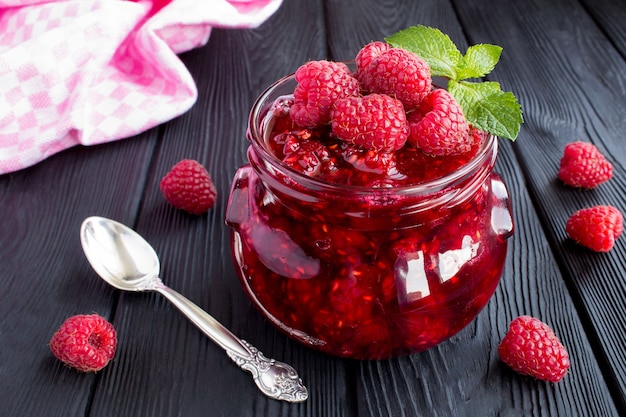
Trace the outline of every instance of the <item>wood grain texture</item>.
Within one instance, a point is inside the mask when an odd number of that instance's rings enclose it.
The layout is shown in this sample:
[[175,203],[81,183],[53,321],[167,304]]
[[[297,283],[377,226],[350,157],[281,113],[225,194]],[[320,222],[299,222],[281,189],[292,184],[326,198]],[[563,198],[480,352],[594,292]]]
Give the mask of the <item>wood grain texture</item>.
[[[513,147],[507,143],[501,146],[499,167],[512,194],[517,233],[511,241],[509,263],[496,296],[474,324],[448,342],[426,352],[397,360],[379,363],[363,363],[360,368],[359,393],[360,415],[439,415],[443,416],[510,415],[615,415],[616,409],[586,334],[580,331],[581,322],[540,223],[535,216],[530,215],[535,209],[525,188],[526,170],[546,173],[551,180],[555,175],[554,168],[521,167],[516,160]],[[330,43],[340,49],[334,54],[349,57],[371,33],[356,34],[357,41],[351,36],[361,21],[368,31],[368,22],[375,22],[379,33],[388,34],[414,24],[436,25],[441,21],[447,22],[451,29],[443,29],[463,51],[464,45],[482,42],[499,43],[497,38],[489,39],[473,32],[478,13],[486,21],[497,20],[505,28],[515,23],[509,20],[515,11],[494,10],[479,2],[465,3],[461,6],[442,3],[415,2],[406,7],[387,9],[384,2],[379,3],[380,8],[357,8],[357,4],[345,1],[336,4],[329,16],[337,16],[337,22],[329,25]],[[549,322],[570,348],[573,358],[572,377],[554,387],[520,379],[499,362],[496,348],[512,319],[521,314],[531,314]],[[539,8],[537,17],[550,22],[570,6],[564,3],[546,13],[546,8]],[[537,109],[524,105],[528,117],[543,116],[545,108]],[[520,89],[525,92],[536,80],[527,74]],[[513,77],[507,78],[498,73],[498,80],[513,86]],[[455,21],[457,12],[464,21],[463,32]],[[557,71],[558,61],[552,61],[555,67],[549,65],[541,71]],[[529,5],[519,6],[524,8],[524,23],[528,23]],[[581,399],[576,393],[584,389],[593,393]],[[546,106],[543,95],[536,98],[541,107]],[[393,10],[388,21],[381,10]],[[519,51],[520,45],[516,44],[504,49]],[[481,375],[479,384],[470,375]],[[564,91],[563,103],[571,100]],[[571,118],[586,118],[578,113]],[[426,414],[423,409],[434,410]],[[510,56],[505,53],[503,62]],[[465,33],[472,39],[465,40]]]
[[[109,318],[116,294],[95,276],[83,255],[78,236],[80,224],[85,217],[94,214],[107,215],[130,223],[134,219],[147,173],[146,167],[154,147],[155,136],[151,131],[144,138],[124,141],[106,146],[106,153],[100,152],[103,146],[90,149],[78,147],[52,157],[44,163],[29,169],[3,176],[0,182],[0,206],[3,210],[0,225],[0,299],[0,341],[0,389],[4,398],[0,403],[0,416],[29,415],[64,416],[82,414],[88,406],[91,393],[98,379],[98,375],[82,375],[64,366],[52,356],[47,345],[52,335],[65,319],[71,315],[97,313]],[[126,155],[132,155],[137,164],[129,164]]]
[[624,22],[626,22],[626,9],[623,2],[608,0],[595,1],[589,0],[582,0],[582,3],[587,11],[593,18],[598,27],[607,37],[611,42],[614,48],[618,50],[623,57],[626,57],[626,32],[624,29]]
[[[0,317],[0,416],[309,416],[626,416],[625,293],[626,239],[621,238],[609,254],[590,253],[565,238],[564,225],[570,212],[595,203],[611,203],[626,213],[625,149],[623,139],[626,105],[624,2],[571,0],[509,2],[505,0],[440,1],[388,0],[290,0],[259,28],[248,30],[214,29],[207,46],[180,55],[198,85],[199,100],[187,113],[137,137],[91,148],[76,147],[21,172],[0,176]],[[387,361],[352,361],[331,357],[300,346],[273,328],[253,307],[238,283],[229,249],[230,233],[223,220],[234,171],[246,162],[246,126],[248,112],[256,97],[271,83],[310,59],[351,60],[362,45],[414,24],[434,25],[450,35],[460,48],[482,42],[501,44],[505,53],[492,77],[521,99],[526,121],[516,143],[502,141],[497,168],[511,192],[516,231],[510,242],[505,274],[493,298],[473,323],[450,340],[426,352]],[[160,254],[163,280],[269,356],[294,365],[311,391],[309,400],[299,405],[265,399],[245,373],[163,298],[155,294],[121,294],[99,280],[83,256],[77,234],[82,219],[95,214],[111,217],[137,229]],[[571,373],[559,384],[546,384],[514,373],[499,360],[496,348],[514,316],[532,314],[552,325],[572,356]],[[83,375],[65,367],[50,355],[47,341],[66,316],[95,311],[113,320],[120,342],[115,361],[98,374]],[[219,193],[218,203],[207,215],[195,217],[176,210],[165,202],[159,188],[160,178],[181,158],[196,158],[208,167]],[[563,145],[577,139],[595,142],[614,164],[615,178],[594,191],[568,189],[555,179]]]
[[[626,326],[625,303],[617,299],[626,292],[626,283],[623,278],[623,267],[626,256],[624,239],[618,240],[616,247],[609,254],[596,254],[577,246],[567,239],[564,226],[569,216],[578,209],[598,204],[611,204],[626,213],[626,183],[624,164],[626,149],[623,145],[623,129],[626,111],[626,85],[624,81],[624,59],[614,48],[584,9],[576,2],[563,0],[533,5],[518,3],[512,6],[499,2],[482,11],[493,24],[482,26],[468,26],[480,16],[460,2],[456,5],[475,43],[497,38],[496,34],[506,29],[510,35],[506,39],[504,58],[498,67],[497,79],[513,91],[524,91],[520,98],[525,112],[525,123],[520,138],[513,147],[528,185],[530,196],[543,223],[548,240],[564,275],[564,279],[577,302],[580,315],[601,361],[609,387],[621,409],[626,408],[626,335],[615,330]],[[591,192],[566,187],[557,180],[556,174],[565,143],[580,140],[595,143],[614,165],[614,179]],[[605,15],[614,13],[615,2],[594,2],[594,10]]]
[[[248,144],[245,135],[249,110],[257,96],[274,81],[294,71],[301,62],[323,56],[325,47],[321,3],[309,2],[305,6],[287,2],[269,21],[257,30],[241,31],[214,30],[206,49],[181,56],[196,81],[201,99],[189,112],[165,126],[161,143],[155,157],[151,180],[146,186],[144,202],[136,228],[152,243],[162,259],[162,276],[166,283],[195,302],[236,334],[250,342],[268,356],[290,363],[297,369],[311,389],[311,400],[303,404],[291,405],[267,399],[260,395],[250,376],[235,366],[222,350],[211,342],[172,307],[158,297],[122,297],[116,316],[122,339],[131,341],[132,345],[120,351],[120,360],[111,371],[120,374],[96,391],[92,415],[109,415],[112,406],[118,416],[169,416],[175,413],[186,416],[205,415],[292,415],[296,409],[300,415],[348,416],[351,404],[346,401],[345,366],[342,361],[314,354],[277,332],[251,305],[237,280],[230,253],[230,234],[223,220],[231,183],[236,170],[247,162],[245,154]],[[176,210],[164,201],[159,188],[159,179],[181,158],[197,159],[207,167],[213,177],[219,196],[217,205],[205,216],[195,217]],[[162,408],[162,398],[154,396],[135,405],[123,394],[139,386],[143,386],[174,402]],[[305,28],[294,23],[309,22]],[[136,360],[141,349],[141,361]]]

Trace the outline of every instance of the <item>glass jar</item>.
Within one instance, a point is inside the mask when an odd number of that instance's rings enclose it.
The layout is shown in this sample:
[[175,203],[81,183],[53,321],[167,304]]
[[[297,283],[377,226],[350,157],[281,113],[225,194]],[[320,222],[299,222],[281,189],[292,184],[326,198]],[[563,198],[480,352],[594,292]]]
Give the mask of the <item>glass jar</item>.
[[226,214],[226,224],[231,227],[233,259],[244,290],[261,313],[287,335],[309,347],[337,356],[358,359],[384,359],[425,350],[449,338],[470,323],[490,300],[501,277],[507,252],[507,238],[514,232],[507,188],[493,169],[497,154],[497,138],[490,135],[474,157],[450,174],[415,185],[386,188],[340,185],[318,180],[286,167],[269,149],[267,140],[272,127],[271,113],[294,91],[295,80],[290,76],[278,81],[261,95],[251,110],[248,129],[248,164],[238,169],[233,182]]

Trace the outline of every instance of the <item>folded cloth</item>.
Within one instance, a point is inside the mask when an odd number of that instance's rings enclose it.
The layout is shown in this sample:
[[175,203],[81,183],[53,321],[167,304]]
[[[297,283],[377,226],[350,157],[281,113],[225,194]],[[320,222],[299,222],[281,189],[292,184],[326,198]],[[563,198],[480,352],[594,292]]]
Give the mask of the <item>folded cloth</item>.
[[113,0],[0,0],[0,174],[16,171],[35,164],[53,154],[78,144],[92,145],[129,137],[169,120],[187,111],[197,100],[197,91],[194,81],[176,54],[207,44],[212,27],[249,28],[259,26],[278,9],[282,0],[143,0],[135,1]]

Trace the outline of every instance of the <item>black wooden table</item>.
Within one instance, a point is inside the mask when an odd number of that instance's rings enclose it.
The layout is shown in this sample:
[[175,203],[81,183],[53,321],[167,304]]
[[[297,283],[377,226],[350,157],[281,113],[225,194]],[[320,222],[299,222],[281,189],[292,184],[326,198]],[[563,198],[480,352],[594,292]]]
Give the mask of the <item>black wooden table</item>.
[[[612,204],[626,214],[626,3],[622,0],[556,0],[544,1],[286,0],[276,14],[256,30],[214,30],[207,46],[181,55],[197,83],[200,94],[196,105],[183,116],[135,137],[100,146],[71,148],[27,169],[0,177],[0,416],[533,416],[626,416],[626,237],[622,237],[611,252],[599,255],[577,246],[567,239],[563,225],[576,209],[596,204]],[[505,273],[494,297],[474,322],[452,339],[423,353],[386,361],[355,361],[326,356],[293,342],[266,322],[246,298],[236,277],[229,250],[229,232],[223,221],[228,192],[235,170],[245,163],[247,113],[257,95],[270,83],[311,59],[350,60],[362,45],[417,23],[437,27],[450,35],[463,51],[468,44],[495,43],[504,47],[502,59],[490,78],[516,94],[524,109],[525,123],[515,144],[502,139],[497,167],[512,194],[516,231],[510,243]],[[164,280],[266,354],[294,365],[311,391],[306,403],[292,404],[267,399],[258,392],[251,379],[164,299],[156,294],[122,294],[98,279],[83,255],[78,237],[80,223],[89,215],[105,215],[138,229],[160,254]],[[515,374],[498,359],[497,346],[513,317],[529,313],[550,324],[570,351],[572,371],[556,385]],[[47,343],[66,316],[98,312],[114,322],[120,341],[115,361],[99,373],[81,374],[64,366],[51,355]],[[182,158],[199,159],[212,173],[221,198],[209,214],[195,218],[167,205],[159,189],[159,179]],[[555,178],[564,145],[575,140],[594,142],[615,166],[614,179],[594,190],[582,191],[565,187]]]

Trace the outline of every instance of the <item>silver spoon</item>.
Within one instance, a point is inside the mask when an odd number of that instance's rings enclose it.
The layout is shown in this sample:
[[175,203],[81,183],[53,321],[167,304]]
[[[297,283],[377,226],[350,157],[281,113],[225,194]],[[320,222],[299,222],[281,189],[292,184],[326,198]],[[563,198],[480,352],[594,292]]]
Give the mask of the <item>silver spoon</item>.
[[89,262],[100,277],[117,289],[129,291],[154,291],[164,296],[213,341],[225,350],[229,357],[242,369],[251,373],[256,384],[263,393],[269,397],[290,402],[300,402],[308,399],[308,392],[294,368],[289,365],[266,357],[257,349],[247,342],[238,338],[205,311],[180,294],[164,285],[159,276],[160,266],[158,256],[152,247],[135,231],[120,223],[106,218],[94,216],[84,220],[81,226],[80,236],[82,247]]

